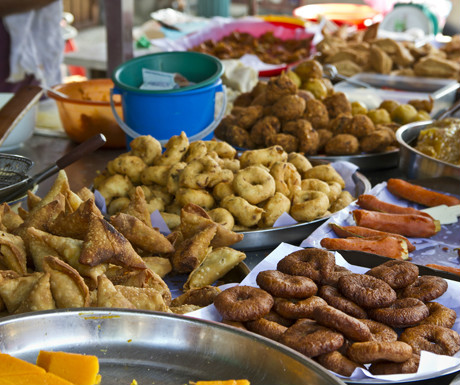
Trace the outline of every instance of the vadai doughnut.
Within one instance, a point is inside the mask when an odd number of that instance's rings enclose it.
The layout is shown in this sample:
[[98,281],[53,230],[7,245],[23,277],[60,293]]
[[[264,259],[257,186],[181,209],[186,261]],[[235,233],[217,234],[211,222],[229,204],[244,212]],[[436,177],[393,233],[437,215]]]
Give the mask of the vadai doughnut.
[[235,194],[235,192],[233,188],[233,181],[231,182],[222,182],[215,185],[212,191],[212,195],[216,200],[220,201],[224,198]]
[[395,291],[385,282],[369,275],[357,274],[350,274],[339,277],[338,288],[343,295],[359,305],[366,308],[379,308],[388,306],[396,300],[397,296]]
[[385,361],[374,363],[368,368],[370,372],[375,375],[400,374],[417,373],[420,361],[420,355],[413,353],[411,357],[407,360],[403,362],[399,363]]
[[327,306],[316,307],[313,312],[313,316],[317,323],[319,324],[341,332],[344,336],[354,341],[371,341],[372,335],[368,327],[357,319],[331,306],[327,305]]
[[221,207],[218,207],[207,212],[212,221],[219,224],[229,230],[232,230],[234,226],[234,219],[231,213],[227,210]]
[[231,195],[224,198],[221,202],[221,206],[229,211],[237,221],[241,225],[249,228],[256,225],[260,220],[264,211],[263,209],[257,206],[251,204],[243,198],[238,196]]
[[406,261],[398,260],[390,260],[367,271],[366,274],[382,280],[389,284],[393,289],[400,289],[408,286],[415,282],[418,277],[419,271],[418,267],[414,264]]
[[395,328],[402,328],[412,326],[417,324],[429,315],[429,311],[426,305],[421,301],[415,298],[403,298],[397,300],[387,307],[384,307],[376,309],[370,309],[368,312],[370,318]]
[[246,331],[248,330],[244,324],[244,323],[236,321],[227,320],[223,319],[221,322],[224,324],[238,328]]
[[255,320],[263,317],[269,312],[273,305],[274,301],[272,296],[262,289],[250,286],[240,286],[234,286],[223,291],[214,298],[214,305],[223,318],[228,320],[244,322]]
[[350,377],[354,371],[357,367],[364,368],[364,366],[351,360],[344,355],[338,351],[334,351],[329,353],[323,354],[317,357],[317,361],[325,368],[334,372],[340,375]]
[[347,356],[352,360],[359,363],[364,364],[372,363],[380,361],[403,362],[411,358],[413,351],[410,345],[402,341],[379,342],[377,341],[369,341],[365,342],[355,342],[347,349]]
[[240,165],[242,169],[246,168],[253,165],[262,165],[270,169],[275,162],[279,161],[286,162],[288,155],[281,146],[277,145],[267,148],[261,149],[244,151],[240,157]]
[[292,194],[296,187],[300,186],[301,182],[301,177],[295,166],[291,163],[287,162],[275,162],[270,169],[270,173],[273,177],[275,181],[276,191],[281,193],[290,198],[291,198]]
[[420,322],[420,324],[426,324],[442,326],[448,328],[452,328],[457,318],[457,315],[455,311],[439,303],[435,302],[429,302],[425,304],[429,311],[429,316]]
[[387,342],[396,341],[398,338],[398,336],[394,329],[389,326],[379,322],[373,320],[367,319],[358,319],[367,326],[371,332],[373,341]]
[[256,280],[257,284],[263,289],[275,297],[288,298],[296,298],[298,299],[307,298],[315,295],[318,289],[314,281],[307,277],[290,275],[277,270],[265,270],[267,271],[262,271],[257,275]]
[[339,278],[344,275],[352,274],[354,273],[350,270],[344,267],[339,265],[335,265],[332,273],[330,273],[327,277],[323,277],[321,283],[322,284],[324,285],[328,285],[336,287],[338,282]]
[[190,203],[193,203],[207,210],[213,208],[215,202],[213,196],[207,191],[202,189],[198,189],[184,188],[182,187],[177,190],[176,195],[176,200],[178,204],[182,207]]
[[328,182],[334,181],[339,183],[343,190],[345,187],[345,182],[341,175],[335,170],[331,164],[322,164],[313,167],[305,172],[302,178],[314,178],[322,180]]
[[257,166],[249,166],[249,167],[239,170],[235,176],[233,182],[233,187],[235,192],[250,203],[255,205],[273,196],[276,190],[276,185],[273,176],[267,171],[261,167]]
[[302,179],[300,184],[301,190],[306,191],[320,191],[328,195],[330,194],[330,187],[328,183],[319,179],[313,178],[308,178],[306,179]]
[[283,194],[279,192],[275,192],[275,194],[271,197],[264,203],[262,207],[264,211],[261,220],[259,224],[260,227],[272,227],[276,221],[283,213],[287,213],[290,211],[291,203],[290,199]]
[[322,298],[331,306],[353,317],[358,318],[367,318],[367,314],[365,310],[352,301],[343,296],[334,286],[324,285],[319,288],[318,295]]
[[308,191],[296,190],[293,195],[292,200],[292,204],[290,213],[293,218],[298,221],[310,222],[325,215],[330,205],[329,200],[326,194],[322,192],[309,190]]
[[404,297],[410,297],[419,299],[424,302],[428,302],[433,300],[439,297],[447,291],[448,286],[447,281],[440,277],[436,276],[425,275],[418,278],[414,283],[403,289],[401,296]]
[[342,346],[344,339],[343,335],[328,328],[321,326],[310,320],[300,320],[287,329],[280,338],[278,341],[296,350],[309,357],[314,357],[334,351]]
[[405,329],[400,336],[400,340],[403,341],[412,346],[414,352],[419,353],[423,350],[442,355],[447,355],[451,356],[460,350],[460,337],[458,333],[451,329],[435,325],[421,325]]
[[278,341],[281,336],[287,329],[287,327],[277,323],[273,321],[268,320],[264,318],[261,318],[256,320],[246,322],[245,325],[248,330],[273,340]]
[[286,256],[277,263],[277,270],[290,275],[300,275],[308,277],[317,283],[320,283],[323,277],[327,277],[333,272],[335,264],[335,258],[334,254],[326,250],[315,248],[306,248],[306,249],[295,251]]
[[277,313],[286,318],[291,319],[312,318],[313,316],[314,309],[321,306],[327,306],[327,302],[321,298],[316,296],[311,297],[306,299],[300,300],[280,298],[275,298],[273,308]]
[[292,152],[288,154],[288,156],[287,161],[293,164],[296,168],[302,177],[305,172],[311,168],[312,168],[312,166],[310,162],[303,154],[296,152]]
[[282,316],[272,309],[267,315],[262,318],[264,318],[270,321],[272,321],[287,327],[292,326],[294,323],[296,321]]

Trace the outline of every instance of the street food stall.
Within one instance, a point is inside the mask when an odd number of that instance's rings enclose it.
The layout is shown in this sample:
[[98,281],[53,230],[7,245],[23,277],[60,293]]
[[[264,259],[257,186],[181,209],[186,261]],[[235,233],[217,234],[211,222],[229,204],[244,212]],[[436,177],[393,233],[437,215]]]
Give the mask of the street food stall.
[[[0,113],[0,228],[0,373],[13,382],[22,376],[65,384],[194,384],[201,385],[391,383],[455,384],[460,367],[460,188],[459,50],[460,36],[428,35],[408,41],[406,34],[381,29],[387,13],[365,7],[359,20],[335,13],[330,19],[298,7],[289,14],[207,18],[200,29],[180,36],[151,39],[145,53],[133,55],[133,39],[114,24],[130,28],[130,2],[121,1],[108,12],[119,21],[107,26],[106,77],[53,85],[47,91],[35,86],[8,96]],[[36,105],[52,102],[55,108],[49,117],[60,121],[52,127],[37,126]],[[184,27],[162,18],[167,29]]]

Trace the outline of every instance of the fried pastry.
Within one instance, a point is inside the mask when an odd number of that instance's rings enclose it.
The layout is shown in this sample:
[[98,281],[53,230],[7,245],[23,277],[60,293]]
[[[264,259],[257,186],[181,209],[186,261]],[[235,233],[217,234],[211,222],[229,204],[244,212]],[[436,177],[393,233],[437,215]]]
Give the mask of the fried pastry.
[[0,263],[8,270],[12,270],[16,272],[21,275],[25,275],[27,272],[27,260],[25,246],[23,241],[21,237],[10,234],[6,232],[0,232]]
[[163,312],[168,311],[168,307],[165,303],[163,298],[159,292],[152,288],[142,288],[129,286],[117,285],[116,284],[115,288],[118,292],[126,298],[129,302],[133,304],[135,308],[142,310],[163,311]]
[[44,273],[36,272],[26,276],[17,277],[13,278],[3,278],[0,282],[0,295],[6,307],[7,311],[11,314],[15,312],[20,305],[27,297],[32,289]]
[[121,308],[134,309],[136,308],[123,294],[119,292],[110,280],[103,274],[98,277],[97,294],[96,306],[98,307]]
[[21,225],[24,221],[18,213],[14,212],[11,208],[7,203],[0,204],[0,227],[2,231],[12,232]]
[[30,291],[27,295],[21,302],[14,312],[16,314],[28,312],[33,311],[48,310],[56,308],[54,299],[51,292],[50,281],[50,273],[41,273],[37,281],[35,282]]

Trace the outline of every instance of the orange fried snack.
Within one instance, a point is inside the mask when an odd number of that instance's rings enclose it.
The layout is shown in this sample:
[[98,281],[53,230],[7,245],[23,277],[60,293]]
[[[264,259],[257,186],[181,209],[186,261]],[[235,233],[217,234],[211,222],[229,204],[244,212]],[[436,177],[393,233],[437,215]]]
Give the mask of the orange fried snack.
[[409,258],[406,242],[395,237],[389,236],[380,237],[358,238],[359,237],[337,238],[324,238],[320,241],[321,246],[329,250],[350,250],[361,251],[396,259],[404,260]]
[[430,267],[435,269],[444,271],[459,275],[460,275],[460,268],[450,267],[452,266],[447,266],[436,264],[426,264],[427,267]]

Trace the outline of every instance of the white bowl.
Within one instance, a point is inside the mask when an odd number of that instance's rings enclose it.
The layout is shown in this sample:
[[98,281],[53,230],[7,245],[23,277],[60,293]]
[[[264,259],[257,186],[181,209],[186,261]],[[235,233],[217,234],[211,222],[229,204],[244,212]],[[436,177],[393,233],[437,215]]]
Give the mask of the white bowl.
[[[37,110],[37,104],[28,110],[24,116],[14,128],[8,136],[0,147],[0,151],[8,151],[19,147],[28,139],[32,136],[34,129],[36,120]],[[15,95],[12,93],[0,93],[0,109]]]

